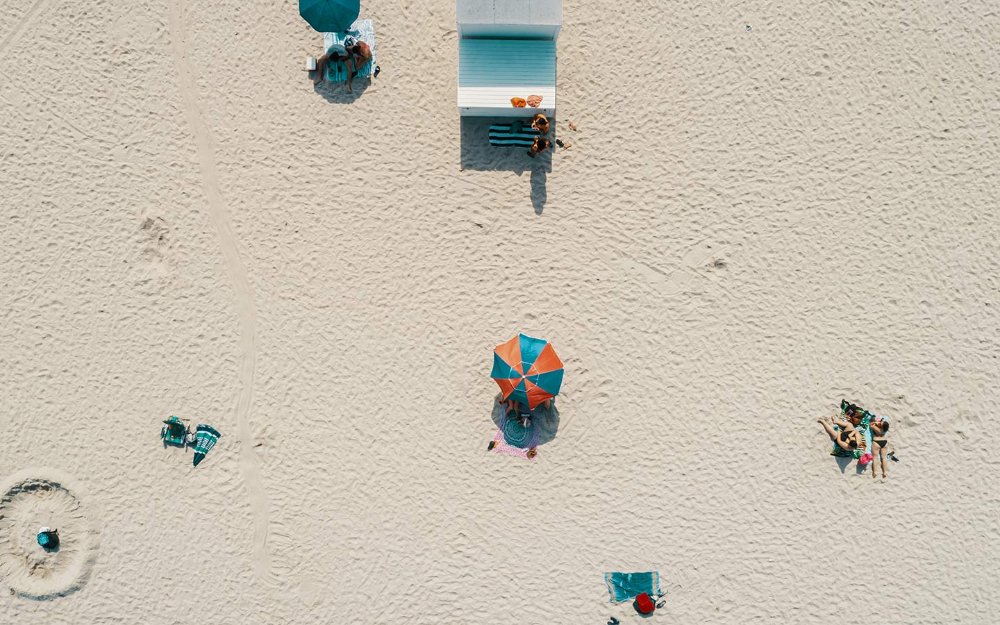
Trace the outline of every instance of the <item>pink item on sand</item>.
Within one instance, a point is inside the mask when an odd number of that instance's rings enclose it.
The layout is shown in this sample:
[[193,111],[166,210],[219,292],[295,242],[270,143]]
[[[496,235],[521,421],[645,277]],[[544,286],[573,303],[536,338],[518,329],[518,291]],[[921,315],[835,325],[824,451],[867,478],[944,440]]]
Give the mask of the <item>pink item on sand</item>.
[[872,461],[873,457],[871,453],[864,453],[859,459],[859,464],[866,465]]

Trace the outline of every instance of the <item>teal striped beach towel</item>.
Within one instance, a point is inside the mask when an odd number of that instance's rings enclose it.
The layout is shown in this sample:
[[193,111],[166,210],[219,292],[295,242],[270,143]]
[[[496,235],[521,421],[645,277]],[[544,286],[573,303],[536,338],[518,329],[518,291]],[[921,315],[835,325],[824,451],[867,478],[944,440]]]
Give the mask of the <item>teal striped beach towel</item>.
[[660,588],[660,577],[657,571],[643,572],[629,573],[613,572],[605,573],[605,581],[609,591],[611,603],[617,604],[630,600],[643,593],[647,594],[654,600],[662,594]]
[[519,122],[514,122],[507,124],[494,124],[489,127],[489,140],[491,145],[499,147],[531,147],[534,139],[540,136],[539,131],[531,127],[530,124]]
[[195,451],[193,459],[193,465],[197,466],[214,446],[221,436],[221,434],[211,426],[204,424],[198,424],[196,430],[194,447]]

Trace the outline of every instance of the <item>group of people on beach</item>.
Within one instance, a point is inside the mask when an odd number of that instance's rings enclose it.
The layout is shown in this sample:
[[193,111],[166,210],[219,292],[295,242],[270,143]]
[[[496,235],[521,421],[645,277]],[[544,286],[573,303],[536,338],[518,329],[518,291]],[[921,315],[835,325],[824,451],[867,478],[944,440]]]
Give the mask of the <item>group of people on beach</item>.
[[[887,478],[887,459],[895,460],[891,451],[887,451],[889,424],[889,420],[884,417],[879,417],[863,411],[856,406],[849,404],[843,408],[842,416],[834,415],[828,419],[822,418],[816,419],[841,451],[858,459],[861,464],[871,464],[872,477],[876,478],[876,466],[880,466],[883,480]],[[865,427],[869,429],[872,449],[868,449],[868,439],[864,432]]]
[[547,117],[543,113],[538,113],[531,119],[531,128],[538,132],[539,136],[534,139],[531,146],[528,151],[528,155],[533,158],[538,154],[543,152],[551,148],[551,142],[547,137],[550,130],[550,123]]
[[330,63],[341,62],[345,64],[347,72],[346,86],[348,91],[352,91],[352,81],[362,67],[373,58],[370,46],[363,41],[350,39],[342,52],[332,49],[317,60],[313,81],[315,85],[324,80],[326,68]]

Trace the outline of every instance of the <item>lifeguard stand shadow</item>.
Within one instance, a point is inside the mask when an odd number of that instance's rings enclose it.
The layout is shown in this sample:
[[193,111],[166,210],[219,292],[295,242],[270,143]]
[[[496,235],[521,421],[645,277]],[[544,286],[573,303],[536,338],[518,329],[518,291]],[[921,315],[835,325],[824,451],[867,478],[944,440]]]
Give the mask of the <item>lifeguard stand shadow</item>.
[[[461,117],[460,163],[462,171],[509,171],[520,176],[530,171],[531,189],[530,197],[536,214],[541,214],[547,201],[547,192],[546,185],[547,175],[552,169],[552,148],[532,158],[525,147],[497,147],[489,144],[489,125],[499,123],[510,123],[511,119],[502,118]],[[548,137],[554,144],[555,140],[554,128]],[[530,115],[521,120],[526,126],[530,121]]]

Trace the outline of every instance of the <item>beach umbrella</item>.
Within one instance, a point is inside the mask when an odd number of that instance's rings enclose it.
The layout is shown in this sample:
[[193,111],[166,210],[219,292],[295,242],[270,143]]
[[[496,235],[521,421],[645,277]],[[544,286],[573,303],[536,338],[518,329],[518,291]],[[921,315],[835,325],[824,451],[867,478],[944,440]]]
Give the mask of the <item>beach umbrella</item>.
[[563,364],[550,344],[545,340],[520,334],[510,340],[496,347],[494,351],[494,362],[491,376],[499,385],[504,399],[512,399],[533,409],[542,402],[558,394],[563,376]]
[[193,465],[196,466],[200,463],[217,442],[221,435],[216,429],[209,425],[205,424],[198,424],[196,429],[193,461]]
[[360,10],[360,0],[299,0],[300,15],[316,30],[320,32],[339,32],[347,30],[358,17]]

